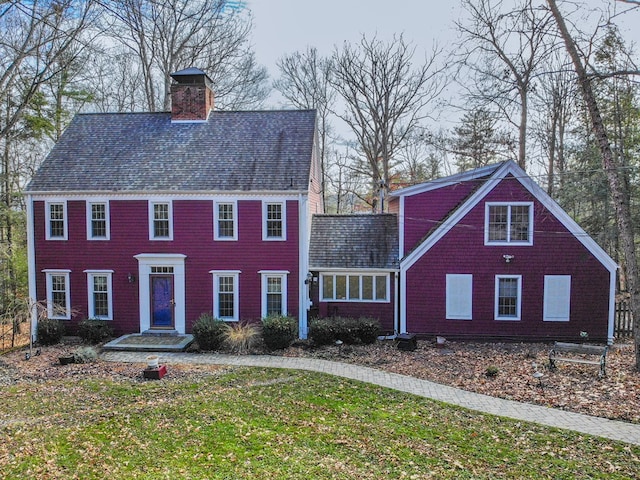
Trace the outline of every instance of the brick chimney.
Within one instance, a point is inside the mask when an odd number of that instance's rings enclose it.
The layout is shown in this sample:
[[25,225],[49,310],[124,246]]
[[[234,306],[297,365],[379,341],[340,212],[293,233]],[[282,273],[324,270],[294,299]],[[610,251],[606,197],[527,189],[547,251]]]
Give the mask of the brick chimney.
[[214,105],[214,97],[211,85],[211,80],[203,71],[192,67],[174,73],[170,75],[174,81],[171,86],[172,122],[206,122]]

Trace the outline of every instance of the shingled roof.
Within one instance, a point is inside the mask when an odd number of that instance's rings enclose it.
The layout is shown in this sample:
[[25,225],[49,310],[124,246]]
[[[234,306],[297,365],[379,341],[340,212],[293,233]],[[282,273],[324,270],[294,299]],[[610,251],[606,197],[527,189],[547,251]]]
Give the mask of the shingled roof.
[[378,214],[374,215],[314,215],[312,219],[310,250],[310,270],[325,270],[335,268],[342,268],[394,269],[398,267],[398,223],[396,214]]
[[310,165],[314,142],[315,110],[276,110],[235,112],[213,111],[206,122],[171,123],[171,113],[80,114],[75,117],[34,176],[27,188],[27,193],[88,191],[95,192],[150,192],[239,191],[307,191],[309,184]]

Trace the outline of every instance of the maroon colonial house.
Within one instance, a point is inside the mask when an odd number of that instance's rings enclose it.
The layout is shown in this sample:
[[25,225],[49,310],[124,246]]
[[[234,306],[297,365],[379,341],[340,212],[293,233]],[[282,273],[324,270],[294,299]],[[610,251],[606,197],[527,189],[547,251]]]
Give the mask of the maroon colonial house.
[[182,334],[190,332],[194,321],[205,311],[227,321],[257,320],[270,314],[286,313],[300,318],[302,335],[306,333],[308,252],[311,213],[321,212],[319,168],[316,160],[315,111],[216,111],[208,77],[202,71],[192,68],[173,74],[171,113],[80,114],[75,117],[27,187],[30,296],[47,302],[50,317],[68,320],[72,329],[81,318],[111,319],[117,334],[169,330]]
[[301,337],[306,338],[309,316],[378,317],[384,336],[401,333],[471,339],[580,340],[586,331],[590,340],[613,341],[616,263],[514,162],[505,162],[399,190],[388,199],[389,213],[374,215],[327,215],[322,212],[320,171],[316,151],[315,111],[216,111],[208,77],[201,70],[189,69],[173,74],[171,113],[77,114],[31,181],[27,190],[30,297],[47,302],[50,317],[66,320],[72,328],[84,317],[111,320],[117,333],[162,332],[190,333],[195,320],[205,311],[227,321],[256,321],[268,315],[285,313],[298,317]]

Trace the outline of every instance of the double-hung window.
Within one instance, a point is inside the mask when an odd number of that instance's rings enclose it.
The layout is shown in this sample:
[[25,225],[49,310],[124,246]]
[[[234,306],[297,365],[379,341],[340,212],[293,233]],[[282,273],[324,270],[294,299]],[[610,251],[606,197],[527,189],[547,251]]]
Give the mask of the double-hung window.
[[67,217],[67,204],[63,201],[51,201],[46,203],[46,218],[47,222],[46,229],[46,240],[67,240],[68,236]]
[[521,319],[522,283],[522,275],[497,275],[495,278],[495,320],[512,320],[516,321]]
[[285,201],[280,202],[263,202],[263,240],[286,240],[286,212]]
[[213,313],[214,317],[227,321],[239,321],[239,271],[210,271],[213,276],[214,288]]
[[533,202],[496,203],[487,202],[485,208],[485,245],[533,245]]
[[86,270],[87,277],[88,305],[88,314],[90,318],[109,320],[113,320],[112,283],[112,275],[113,271],[109,270]]
[[70,299],[70,293],[69,278],[70,270],[46,269],[44,272],[46,276],[47,313],[48,318],[55,319],[65,319],[67,320],[71,318]]
[[234,202],[216,202],[214,208],[214,240],[237,240],[236,203]]
[[389,302],[389,276],[383,273],[379,274],[343,274],[323,273],[321,276],[321,297],[323,301],[368,302]]
[[172,240],[173,236],[172,203],[165,201],[158,201],[156,202],[149,202],[149,216],[150,238],[152,240]]
[[87,238],[91,240],[108,240],[110,236],[109,215],[109,202],[87,202]]
[[263,318],[273,315],[287,315],[287,279],[288,271],[261,271],[262,283],[261,315]]

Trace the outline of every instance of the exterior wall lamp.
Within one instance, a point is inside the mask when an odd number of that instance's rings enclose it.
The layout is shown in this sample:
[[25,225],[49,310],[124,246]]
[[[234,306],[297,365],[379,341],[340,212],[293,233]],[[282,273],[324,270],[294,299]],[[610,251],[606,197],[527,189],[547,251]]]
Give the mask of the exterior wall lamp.
[[127,278],[129,283],[135,283],[136,279],[134,275],[132,273],[128,273],[128,274]]
[[512,262],[516,256],[508,254],[504,254],[503,257],[503,258],[507,264]]

